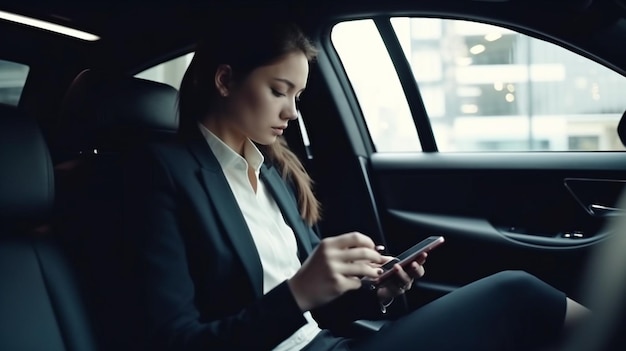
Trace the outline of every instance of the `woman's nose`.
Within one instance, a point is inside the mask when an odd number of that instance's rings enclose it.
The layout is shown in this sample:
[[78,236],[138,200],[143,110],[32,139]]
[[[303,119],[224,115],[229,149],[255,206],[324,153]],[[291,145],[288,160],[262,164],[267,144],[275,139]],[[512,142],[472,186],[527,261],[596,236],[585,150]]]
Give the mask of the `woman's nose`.
[[299,112],[294,101],[284,108],[283,113],[283,118],[285,119],[294,120],[298,118]]

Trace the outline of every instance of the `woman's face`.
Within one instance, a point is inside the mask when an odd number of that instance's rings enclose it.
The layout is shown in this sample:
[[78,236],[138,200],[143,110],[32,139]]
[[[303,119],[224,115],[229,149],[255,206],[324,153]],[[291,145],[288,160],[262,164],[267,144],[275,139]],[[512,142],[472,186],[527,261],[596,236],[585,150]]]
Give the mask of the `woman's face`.
[[289,120],[297,119],[297,112],[296,103],[306,85],[309,67],[307,57],[301,52],[292,52],[281,57],[269,65],[260,67],[254,70],[242,81],[238,81],[230,84],[225,95],[225,106],[223,120],[227,125],[222,131],[230,135],[219,136],[230,140],[224,140],[239,143],[246,137],[259,144],[267,145],[275,142],[278,136],[283,134]]

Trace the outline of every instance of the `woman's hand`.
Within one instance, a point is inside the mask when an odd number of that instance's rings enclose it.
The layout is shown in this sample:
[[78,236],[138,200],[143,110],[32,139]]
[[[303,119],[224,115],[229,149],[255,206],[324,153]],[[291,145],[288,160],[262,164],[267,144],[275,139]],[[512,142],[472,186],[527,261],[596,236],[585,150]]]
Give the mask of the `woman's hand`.
[[361,277],[377,278],[383,271],[379,266],[386,260],[375,249],[375,244],[369,237],[361,233],[353,232],[323,239],[293,277],[289,279],[288,284],[298,304],[302,311],[307,311],[329,302],[347,291],[361,288]]
[[[422,253],[418,258],[404,269],[399,264],[395,264],[391,269],[395,271],[394,276],[390,278],[387,282],[381,284],[377,290],[378,297],[380,302],[384,303],[395,297],[400,295],[411,289],[412,286],[415,279],[419,279],[425,274],[424,265],[427,255],[426,253]],[[393,257],[384,256],[385,260],[387,261],[393,258]]]

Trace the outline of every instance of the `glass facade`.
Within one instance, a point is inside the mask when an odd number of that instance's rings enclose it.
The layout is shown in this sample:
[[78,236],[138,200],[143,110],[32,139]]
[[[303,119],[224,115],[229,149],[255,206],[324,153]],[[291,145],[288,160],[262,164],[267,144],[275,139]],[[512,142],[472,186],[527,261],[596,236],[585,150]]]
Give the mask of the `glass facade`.
[[[549,150],[554,151],[577,150],[624,150],[617,136],[616,127],[626,106],[623,94],[626,89],[626,78],[593,61],[553,44],[497,26],[458,20],[407,18],[393,18],[392,23],[411,65],[420,88],[429,92],[424,98],[440,151],[520,151]],[[422,31],[433,34],[425,37],[413,35]],[[433,101],[427,95],[436,95]],[[421,72],[431,72],[427,76]]]

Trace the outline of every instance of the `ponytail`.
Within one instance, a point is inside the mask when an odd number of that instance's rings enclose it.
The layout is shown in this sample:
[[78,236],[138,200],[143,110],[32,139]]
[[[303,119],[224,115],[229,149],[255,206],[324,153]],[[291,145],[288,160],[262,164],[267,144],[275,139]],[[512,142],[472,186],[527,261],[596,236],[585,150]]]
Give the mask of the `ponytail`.
[[281,137],[273,143],[269,145],[259,145],[259,147],[270,160],[279,170],[284,179],[293,183],[296,191],[299,208],[301,216],[308,225],[312,225],[321,219],[321,207],[312,190],[313,181],[296,155],[289,149],[285,140]]

